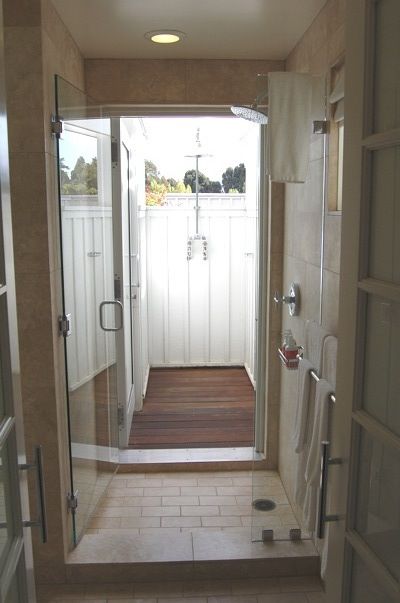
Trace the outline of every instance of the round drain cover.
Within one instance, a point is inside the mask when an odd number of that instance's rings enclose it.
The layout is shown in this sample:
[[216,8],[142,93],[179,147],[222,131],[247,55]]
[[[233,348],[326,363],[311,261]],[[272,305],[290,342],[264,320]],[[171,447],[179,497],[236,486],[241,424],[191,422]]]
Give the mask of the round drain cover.
[[255,509],[261,511],[270,511],[276,508],[276,504],[273,500],[267,499],[255,499],[252,504]]

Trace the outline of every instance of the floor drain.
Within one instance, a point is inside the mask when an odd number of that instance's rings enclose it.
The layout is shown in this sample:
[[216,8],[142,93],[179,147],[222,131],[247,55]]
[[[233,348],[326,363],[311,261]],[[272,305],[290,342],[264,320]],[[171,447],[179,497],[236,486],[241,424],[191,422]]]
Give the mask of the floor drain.
[[276,508],[276,504],[273,500],[267,499],[255,499],[252,504],[255,509],[261,511],[270,511]]

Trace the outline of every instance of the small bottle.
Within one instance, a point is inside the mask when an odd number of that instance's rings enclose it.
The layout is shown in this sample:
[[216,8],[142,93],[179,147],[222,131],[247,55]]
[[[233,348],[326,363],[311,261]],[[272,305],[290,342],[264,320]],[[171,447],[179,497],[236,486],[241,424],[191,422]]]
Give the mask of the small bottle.
[[296,342],[291,332],[288,337],[287,342],[284,349],[284,353],[285,357],[289,360],[295,360],[297,356],[298,352],[298,347]]
[[285,330],[283,333],[283,339],[281,347],[281,350],[284,355],[286,347],[288,345],[289,339],[292,334],[290,328],[289,330]]

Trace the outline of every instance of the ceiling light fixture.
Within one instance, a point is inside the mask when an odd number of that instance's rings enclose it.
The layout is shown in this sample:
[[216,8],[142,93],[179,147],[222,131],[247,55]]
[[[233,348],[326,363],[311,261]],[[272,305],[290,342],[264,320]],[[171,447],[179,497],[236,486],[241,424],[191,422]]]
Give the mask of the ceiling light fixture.
[[145,33],[145,38],[146,38],[155,43],[162,44],[169,44],[176,43],[180,41],[187,36],[184,32],[173,30],[158,30],[156,31],[150,31]]

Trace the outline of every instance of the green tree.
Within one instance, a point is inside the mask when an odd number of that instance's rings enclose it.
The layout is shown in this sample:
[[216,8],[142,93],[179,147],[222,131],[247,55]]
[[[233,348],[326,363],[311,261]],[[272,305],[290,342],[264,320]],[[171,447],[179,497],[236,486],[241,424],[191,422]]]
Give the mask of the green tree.
[[145,159],[145,181],[146,185],[150,185],[151,181],[153,180],[158,181],[160,176],[159,171],[156,165],[150,160]]
[[168,178],[167,181],[169,186],[171,190],[171,192],[175,192],[177,187],[178,183],[174,178]]
[[68,172],[69,168],[66,164],[64,158],[60,158],[59,170],[61,190],[63,190],[63,188],[66,184],[70,182],[70,178]]
[[236,189],[240,193],[244,193],[245,191],[246,169],[244,164],[240,163],[236,168],[228,167],[222,175],[222,186],[226,194],[232,189]]
[[218,181],[209,181],[209,182],[204,188],[203,192],[212,193],[221,193],[222,191],[222,186],[220,182]]
[[[184,184],[191,187],[192,192],[196,192],[196,170],[192,169],[187,171],[184,176]],[[206,192],[210,192],[205,189],[209,186],[210,182],[209,178],[199,171],[198,174],[199,193]]]
[[[61,174],[61,191],[63,194],[76,195],[96,195],[98,191],[97,182],[97,158],[92,159],[91,163],[87,163],[81,155],[77,160],[74,168],[72,169],[70,178],[68,178],[68,174]],[[67,168],[63,163],[62,170],[64,173]]]

